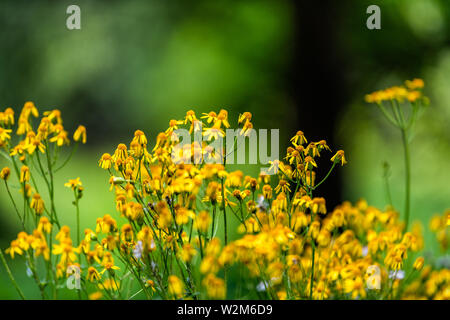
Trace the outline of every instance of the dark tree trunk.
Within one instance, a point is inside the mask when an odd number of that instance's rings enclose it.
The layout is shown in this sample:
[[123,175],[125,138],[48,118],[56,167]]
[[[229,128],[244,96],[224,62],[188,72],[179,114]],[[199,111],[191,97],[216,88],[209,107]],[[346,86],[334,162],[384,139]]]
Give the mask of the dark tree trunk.
[[[334,139],[335,131],[340,112],[345,105],[345,78],[340,55],[338,33],[336,29],[339,17],[339,1],[331,0],[323,0],[319,1],[292,1],[295,8],[295,18],[296,24],[294,50],[290,79],[292,94],[295,104],[298,109],[298,126],[311,141],[326,140],[334,152],[341,147]],[[315,195],[325,197],[327,201],[327,207],[329,211],[342,201],[341,196],[341,180],[340,169],[334,171],[327,181],[318,188]],[[319,170],[316,177],[320,180],[327,172],[330,165],[331,154],[323,152],[319,164]]]

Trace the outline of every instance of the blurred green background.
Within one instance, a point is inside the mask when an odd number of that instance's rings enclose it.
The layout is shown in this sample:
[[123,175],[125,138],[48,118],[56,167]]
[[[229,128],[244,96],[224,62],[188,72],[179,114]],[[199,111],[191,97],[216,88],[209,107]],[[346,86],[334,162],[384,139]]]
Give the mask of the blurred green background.
[[[244,111],[252,111],[257,128],[280,128],[282,153],[290,136],[300,129],[313,140],[327,139],[333,149],[344,148],[349,161],[322,191],[331,207],[344,200],[355,201],[363,197],[372,205],[383,208],[386,203],[382,164],[387,161],[391,168],[390,185],[395,205],[401,209],[403,204],[403,163],[400,134],[383,119],[377,109],[363,102],[364,94],[415,77],[426,79],[425,93],[431,98],[431,106],[418,123],[412,143],[412,218],[428,224],[430,217],[450,207],[450,131],[448,127],[450,119],[450,2],[445,0],[329,1],[302,3],[294,1],[94,1],[4,1],[0,2],[0,86],[1,108],[13,107],[17,113],[26,101],[33,100],[41,111],[57,108],[62,111],[65,126],[71,133],[79,123],[87,126],[89,143],[79,148],[71,163],[57,174],[57,206],[63,223],[74,226],[75,216],[71,190],[61,187],[70,178],[80,177],[86,189],[81,205],[83,227],[94,227],[96,217],[115,212],[112,194],[108,190],[108,175],[96,165],[103,152],[112,152],[119,142],[129,142],[135,129],[143,129],[153,144],[158,132],[165,129],[170,119],[183,117],[187,109],[193,109],[198,113],[227,108],[232,119]],[[4,187],[0,190],[0,247],[5,249],[20,229]],[[37,295],[21,261],[7,259],[27,296]],[[66,9],[72,3],[81,7],[81,30],[66,30]],[[368,30],[366,9],[372,3],[381,7],[381,30]],[[0,298],[18,298],[2,266],[0,272]],[[426,248],[433,251],[434,245],[431,236],[426,233]],[[247,173],[258,173],[258,168],[245,167]]]

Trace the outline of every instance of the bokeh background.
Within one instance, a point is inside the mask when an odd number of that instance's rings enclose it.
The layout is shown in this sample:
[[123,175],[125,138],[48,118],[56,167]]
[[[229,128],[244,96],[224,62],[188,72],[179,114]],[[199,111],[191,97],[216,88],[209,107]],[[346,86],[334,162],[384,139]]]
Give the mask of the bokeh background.
[[[86,189],[81,205],[83,227],[94,227],[96,216],[114,212],[113,196],[108,190],[108,177],[96,164],[102,152],[112,152],[119,142],[129,142],[135,129],[143,129],[153,143],[158,132],[165,129],[170,119],[183,117],[187,109],[194,109],[197,113],[226,108],[232,117],[243,111],[253,112],[256,128],[280,128],[281,148],[286,148],[288,139],[300,128],[312,140],[326,139],[334,150],[345,149],[349,165],[336,171],[327,183],[317,191],[324,196],[330,209],[343,200],[355,201],[362,197],[372,205],[383,208],[387,202],[383,176],[383,163],[388,161],[390,168],[389,180],[394,204],[401,210],[403,203],[403,163],[400,134],[383,119],[376,108],[363,102],[364,94],[415,77],[426,79],[425,91],[432,101],[429,110],[420,118],[412,142],[412,218],[427,224],[431,216],[450,207],[450,43],[450,2],[445,0],[326,1],[222,1],[33,1],[1,0],[0,7],[0,108],[13,107],[17,113],[26,101],[33,100],[40,110],[57,108],[62,111],[66,129],[72,132],[79,123],[88,128],[88,143],[80,148],[71,163],[57,174],[57,204],[63,224],[75,225],[75,211],[71,204],[72,192],[61,185],[70,178],[80,177]],[[4,188],[0,188],[0,247],[5,249],[20,229]],[[28,297],[34,292],[22,262],[8,260],[18,281]],[[68,31],[66,27],[66,9],[71,3],[81,6],[81,30]],[[368,30],[366,8],[373,3],[381,7],[381,30]],[[2,266],[0,270],[0,298],[18,298]],[[433,251],[435,247],[430,234],[426,233],[426,250]],[[258,168],[245,167],[247,173],[258,173]],[[329,164],[328,157],[322,164]]]

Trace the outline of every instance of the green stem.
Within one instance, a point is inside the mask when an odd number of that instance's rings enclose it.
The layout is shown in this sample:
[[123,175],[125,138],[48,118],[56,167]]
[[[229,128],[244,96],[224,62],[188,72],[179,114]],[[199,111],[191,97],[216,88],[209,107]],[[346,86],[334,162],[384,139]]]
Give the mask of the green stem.
[[405,230],[408,230],[409,219],[410,215],[410,160],[409,147],[407,139],[407,134],[406,129],[402,129],[402,139],[404,147],[405,172],[405,207],[404,211],[405,219]]
[[25,300],[25,297],[22,291],[15,280],[8,265],[1,249],[0,250],[0,257],[6,270],[9,277],[14,286],[21,298],[21,299]]
[[388,112],[382,104],[382,103],[376,105],[379,107],[383,114],[388,120],[390,122],[395,126],[398,126],[398,122],[393,118],[391,114],[388,113]]
[[312,254],[312,261],[310,283],[310,300],[312,300],[313,290],[314,273],[315,255],[315,249],[314,240],[311,236]]
[[56,173],[57,172],[66,166],[68,162],[69,162],[76,151],[78,146],[78,143],[76,143],[72,149],[72,150],[70,154],[66,160],[65,160],[63,164],[56,169],[55,170],[54,172]]
[[9,188],[8,184],[6,180],[4,180],[5,185],[7,190],[7,192],[12,202],[16,212],[18,216],[24,230],[25,230],[25,226],[24,221],[21,216],[16,204],[13,198]]
[[77,190],[75,187],[74,192],[75,200],[76,212],[77,230],[77,245],[80,245],[80,220],[79,203],[79,199],[77,194]]
[[44,288],[39,278],[37,273],[36,268],[33,262],[33,257],[30,256],[28,252],[27,253],[26,252],[27,258],[31,272],[36,284],[38,287],[40,291],[41,297],[44,301],[46,299],[45,294]]
[[[334,161],[332,166],[325,177],[316,185],[314,186],[310,186],[311,189],[314,190],[320,186],[329,176],[335,167],[335,166],[337,162],[338,161]],[[312,184],[312,177],[310,177],[311,182]]]
[[228,243],[227,226],[226,210],[225,203],[225,193],[224,184],[224,180],[222,177],[221,182],[222,191],[221,189],[222,195],[222,209],[224,217],[224,237],[225,247]]

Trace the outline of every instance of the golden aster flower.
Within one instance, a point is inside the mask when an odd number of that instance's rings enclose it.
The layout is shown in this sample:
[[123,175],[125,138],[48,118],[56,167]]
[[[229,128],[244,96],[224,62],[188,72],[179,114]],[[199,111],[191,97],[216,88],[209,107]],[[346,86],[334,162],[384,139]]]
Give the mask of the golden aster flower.
[[41,153],[45,153],[45,146],[37,136],[35,136],[34,132],[30,131],[27,135],[27,139],[25,140],[24,147],[30,155],[34,153],[37,148]]
[[249,112],[244,112],[243,114],[239,115],[238,122],[238,124],[240,124],[244,122],[251,121],[252,117],[252,114]]
[[217,119],[214,124],[215,127],[221,128],[221,126],[225,126],[223,127],[228,128],[230,127],[230,125],[228,121],[228,113],[226,110],[222,109],[221,111],[220,109],[218,116],[217,114]]
[[133,230],[131,225],[129,224],[124,224],[121,229],[121,238],[122,242],[130,242],[133,240],[134,236]]
[[81,140],[83,144],[85,144],[87,139],[87,135],[85,126],[81,125],[80,124],[74,133],[73,138],[73,140],[77,142]]
[[45,208],[44,202],[41,197],[38,193],[35,193],[32,198],[32,199],[30,203],[30,208],[33,209],[36,215],[40,215],[44,212]]
[[212,111],[208,113],[201,113],[204,115],[200,118],[205,119],[206,119],[207,123],[211,123],[217,121],[217,116],[216,112]]
[[168,134],[167,136],[164,132],[160,132],[157,136],[156,141],[156,143],[152,151],[154,151],[160,148],[164,148],[167,144],[168,140]]
[[24,164],[21,168],[20,175],[20,181],[21,183],[28,182],[30,178],[30,174],[29,167],[25,165]]
[[220,241],[218,238],[214,237],[209,242],[206,247],[205,252],[206,255],[215,256],[217,256],[220,252]]
[[249,136],[251,133],[253,129],[253,124],[249,121],[248,121],[242,126],[244,127],[240,130],[239,135],[244,136]]
[[104,248],[109,250],[112,251],[116,249],[119,242],[119,240],[117,236],[114,236],[110,234],[106,238],[102,239],[102,242],[101,242]]
[[112,158],[110,154],[108,153],[104,153],[99,161],[99,167],[106,170],[110,169],[112,165]]
[[107,279],[100,283],[99,282],[98,287],[103,290],[109,291],[113,290],[114,291],[118,291],[120,287],[120,283],[118,280],[112,279]]
[[128,156],[127,146],[126,145],[121,143],[122,144],[119,144],[113,156],[112,157],[113,161],[117,163],[118,161],[125,162],[125,161],[128,157]]
[[197,216],[195,219],[195,226],[197,229],[199,231],[203,233],[207,232],[211,219],[209,212],[205,211],[201,211]]
[[422,257],[418,257],[415,261],[413,265],[413,268],[418,271],[422,270],[422,269],[424,265],[424,258]]
[[365,101],[368,103],[376,103],[378,104],[382,102],[383,100],[383,96],[381,92],[379,91],[378,91],[368,94],[365,95]]
[[326,140],[320,140],[320,141],[315,143],[319,150],[320,151],[325,150],[323,149],[330,151],[331,153],[331,150],[328,145],[327,146]]
[[309,224],[310,216],[306,216],[306,214],[305,213],[301,211],[296,211],[292,216],[292,221],[293,229],[296,229],[305,227]]
[[184,225],[188,223],[189,221],[189,217],[193,215],[194,215],[194,213],[189,211],[187,208],[183,207],[179,207],[175,209],[176,223],[179,225]]
[[304,161],[306,168],[306,169],[311,170],[314,168],[312,167],[317,167],[317,165],[313,157],[311,156],[306,156],[304,160]]
[[412,80],[406,80],[405,83],[406,87],[410,90],[422,89],[424,86],[424,82],[422,79],[416,78]]
[[103,296],[103,294],[99,291],[95,291],[97,292],[92,292],[94,293],[89,294],[89,300],[100,300]]
[[242,186],[242,179],[244,174],[243,173],[241,170],[235,170],[237,171],[230,172],[227,177],[225,181],[225,185],[228,187],[234,188],[238,188]]
[[103,265],[104,267],[104,269],[99,273],[101,274],[105,273],[107,270],[110,274],[114,274],[115,269],[116,270],[120,270],[120,268],[119,267],[114,265],[114,263],[110,262],[108,262]]
[[19,232],[19,233],[17,238],[20,248],[26,251],[30,248],[30,244],[34,241],[34,239],[32,235],[29,235],[25,232],[23,231]]
[[350,293],[352,298],[355,299],[358,297],[365,298],[367,294],[365,290],[363,279],[360,277],[356,277],[354,280],[350,279],[345,280],[344,283],[344,292],[346,293]]
[[51,229],[52,229],[52,225],[48,218],[46,217],[41,217],[38,224],[37,230],[41,232],[50,233]]
[[11,137],[10,135],[12,131],[11,129],[5,129],[1,127],[0,128],[0,143],[3,143],[11,139]]
[[[345,223],[345,216],[343,210],[339,209],[335,209],[332,214],[332,220],[333,226],[335,226],[337,228],[342,227]],[[368,241],[370,241],[369,238]]]
[[60,110],[56,109],[53,110],[44,112],[44,116],[48,117],[50,119],[48,120],[54,121],[58,124],[61,125],[63,121],[62,120],[61,114]]
[[267,199],[267,200],[272,199],[272,188],[269,184],[265,184],[262,189],[264,198]]
[[26,102],[25,102],[24,106],[21,112],[20,117],[22,117],[28,119],[29,116],[32,115],[37,118],[39,115],[39,113],[34,103],[30,101]]
[[20,247],[19,241],[18,240],[14,240],[10,242],[10,247],[5,250],[6,253],[9,254],[10,254],[11,258],[14,259],[16,253],[17,254],[21,255],[23,254],[23,250]]
[[324,229],[320,231],[318,237],[317,236],[317,241],[320,246],[324,247],[328,246],[331,240],[331,236],[330,232]]
[[261,171],[258,177],[258,183],[260,183],[269,184],[270,182],[270,175],[265,172]]
[[304,152],[305,156],[309,156],[308,155],[314,158],[320,156],[320,151],[316,143],[312,142],[308,144],[308,145],[304,150]]
[[35,238],[35,240],[32,245],[32,246],[34,250],[34,256],[36,257],[43,256],[44,260],[48,261],[50,258],[50,250],[45,240],[45,238]]
[[27,183],[23,183],[21,186],[20,192],[26,197],[28,198],[30,197],[32,193],[32,189],[31,185]]
[[407,100],[411,102],[414,102],[418,100],[422,95],[423,94],[419,91],[410,91],[412,92],[408,92],[407,96]]
[[226,288],[224,280],[217,277],[214,274],[210,273],[204,278],[202,282],[206,289],[208,297],[212,299],[225,299],[226,295]]
[[65,238],[61,240],[59,244],[54,244],[53,247],[52,254],[57,255],[61,255],[60,262],[61,264],[66,265],[70,265],[74,263],[77,259],[76,253],[77,251],[72,245],[72,240],[69,238]]
[[147,139],[143,131],[140,130],[136,130],[134,134],[134,136],[133,141],[137,142],[139,144],[144,146],[147,145]]
[[290,186],[289,182],[283,179],[281,179],[280,178],[279,183],[275,189],[276,194],[277,193],[281,192],[286,193],[287,191],[291,192]]
[[55,235],[56,240],[62,241],[63,239],[70,238],[70,228],[67,226],[62,226],[58,233],[57,232],[56,237]]
[[313,239],[317,239],[318,236],[320,231],[320,222],[318,221],[313,221],[310,226],[308,233],[309,234],[310,234]]
[[[215,273],[217,273],[220,267],[218,264],[217,258],[216,257],[211,255],[208,255],[204,257],[200,265],[200,267],[199,269],[202,274]],[[199,239],[196,240],[199,241]]]
[[17,131],[16,132],[17,135],[22,135],[32,130],[32,128],[30,124],[27,119],[19,118]]
[[49,140],[49,141],[53,143],[56,143],[57,146],[60,147],[64,145],[68,145],[70,142],[70,140],[68,138],[68,132],[64,130],[62,130]]
[[311,209],[313,213],[317,213],[326,214],[326,211],[325,198],[321,197],[316,197],[312,199],[312,202]]
[[0,172],[0,178],[6,181],[9,179],[11,172],[10,168],[8,167],[4,167]]
[[189,121],[191,123],[195,121],[197,121],[197,119],[194,111],[192,110],[188,110],[186,113],[185,119],[184,122],[186,125]]
[[334,156],[330,159],[333,162],[341,162],[341,164],[342,166],[347,163],[346,159],[345,158],[345,154],[343,150],[338,150]]
[[197,253],[196,249],[189,243],[185,243],[182,248],[180,252],[180,257],[185,263],[189,263]]
[[153,292],[156,292],[155,284],[154,281],[150,280],[147,280],[145,284],[145,286],[151,288]]
[[44,117],[42,118],[37,131],[38,132],[37,136],[39,140],[46,140],[49,134],[54,132],[54,127],[50,119],[46,117]]
[[79,189],[82,185],[82,183],[79,177],[75,178],[77,179],[69,179],[69,181],[68,182],[64,184],[64,186],[73,189],[71,190]]
[[168,278],[168,291],[170,295],[176,298],[180,298],[183,296],[184,286],[183,282],[176,276],[174,275],[170,275]]
[[175,120],[173,119],[169,121],[169,128],[164,132],[169,135],[170,134],[179,128],[178,126],[184,123],[182,120]]
[[399,256],[397,255],[393,252],[389,252],[386,257],[384,261],[386,266],[391,270],[399,270],[402,268],[403,264],[403,259]]
[[2,114],[1,120],[2,124],[6,126],[10,126],[14,125],[14,112],[12,108],[6,108],[4,112],[0,113]]

